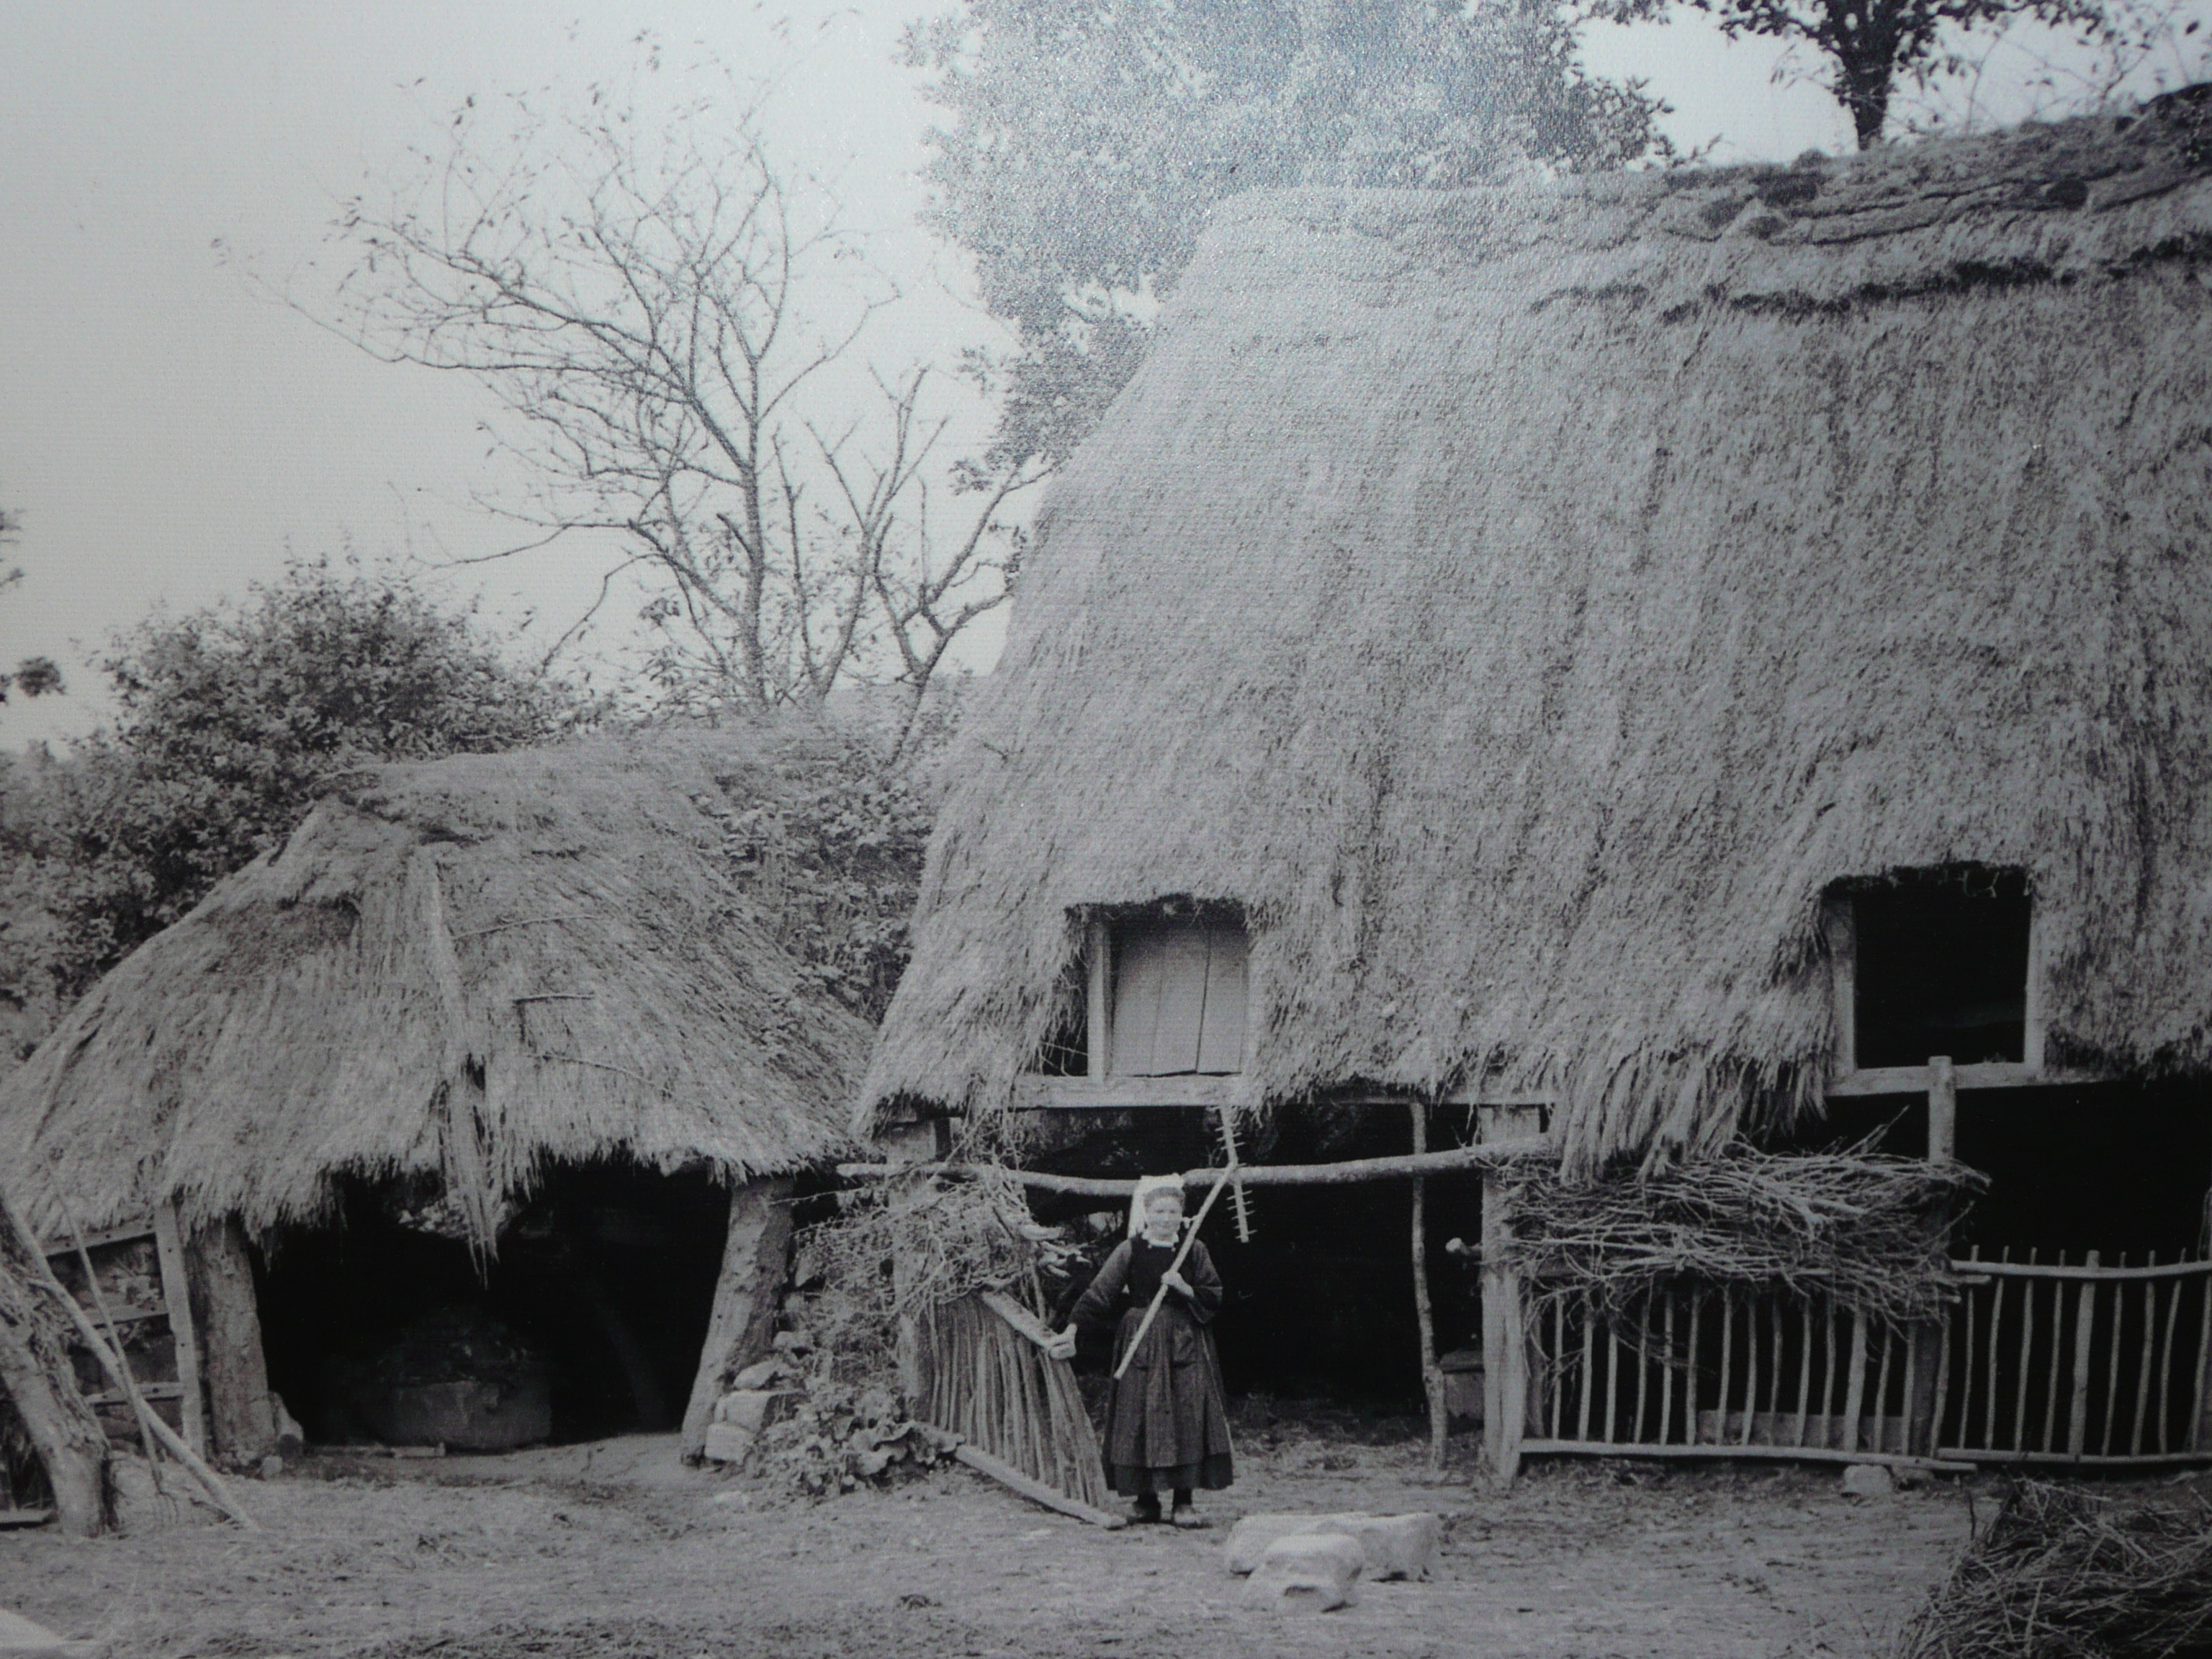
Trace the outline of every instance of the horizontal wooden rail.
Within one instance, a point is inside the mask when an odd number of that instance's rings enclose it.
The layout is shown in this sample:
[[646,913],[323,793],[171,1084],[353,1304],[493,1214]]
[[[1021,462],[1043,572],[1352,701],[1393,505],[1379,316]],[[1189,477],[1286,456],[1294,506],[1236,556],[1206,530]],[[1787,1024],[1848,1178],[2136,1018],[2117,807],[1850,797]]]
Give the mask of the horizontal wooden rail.
[[[83,1232],[82,1242],[83,1249],[95,1249],[116,1243],[141,1239],[155,1239],[155,1228],[149,1220]],[[74,1255],[78,1247],[77,1240],[55,1235],[41,1244],[42,1252],[52,1261]]]
[[2212,1451],[2179,1451],[2149,1454],[2081,1454],[2027,1450],[1938,1448],[1936,1458],[1945,1466],[1967,1468],[1978,1464],[2046,1465],[2054,1467],[2153,1468],[2212,1465]]
[[[1985,1062],[1957,1065],[1951,1068],[1957,1091],[1966,1091],[2080,1085],[2112,1080],[2106,1073],[2032,1066],[2017,1062]],[[1830,1080],[1824,1092],[1831,1098],[1898,1094],[1926,1094],[1934,1084],[1934,1069],[1927,1065],[1856,1069],[1841,1072]]]
[[2153,1279],[2212,1275],[2212,1259],[2132,1267],[2041,1264],[1974,1260],[1952,1262],[1963,1285],[2002,1277],[2027,1279],[2106,1281]]
[[[1520,1137],[1436,1152],[1314,1164],[1240,1165],[1240,1176],[1248,1186],[1336,1185],[1482,1170],[1516,1158],[1544,1154],[1550,1144],[1542,1137]],[[1133,1178],[1096,1177],[1024,1170],[1010,1171],[1022,1184],[1037,1190],[1080,1196],[1126,1199],[1133,1194],[1137,1183]],[[846,1179],[866,1180],[917,1174],[973,1175],[993,1167],[955,1163],[853,1163],[838,1164],[837,1173]],[[1221,1175],[1219,1166],[1182,1171],[1182,1179],[1186,1187],[1210,1187]]]
[[[1189,1073],[1158,1076],[1057,1077],[1028,1073],[1015,1081],[1012,1104],[1018,1109],[1139,1109],[1160,1108],[1212,1108],[1236,1103],[1243,1086],[1239,1075]],[[1437,1103],[1456,1107],[1547,1107],[1553,1103],[1549,1092],[1507,1093],[1463,1089],[1447,1092]],[[1424,1097],[1419,1091],[1353,1088],[1321,1091],[1316,1097],[1336,1105],[1402,1106]]]
[[1028,1309],[1011,1297],[996,1291],[984,1290],[978,1292],[981,1300],[1012,1329],[1042,1348],[1050,1349],[1057,1340],[1057,1334]]
[[1714,1459],[1877,1464],[1907,1468],[1963,1472],[1972,1467],[1970,1456],[1933,1458],[1869,1450],[1851,1451],[1832,1448],[1756,1443],[1606,1443],[1583,1440],[1524,1438],[1521,1444],[1524,1454],[1581,1455],[1635,1459]]

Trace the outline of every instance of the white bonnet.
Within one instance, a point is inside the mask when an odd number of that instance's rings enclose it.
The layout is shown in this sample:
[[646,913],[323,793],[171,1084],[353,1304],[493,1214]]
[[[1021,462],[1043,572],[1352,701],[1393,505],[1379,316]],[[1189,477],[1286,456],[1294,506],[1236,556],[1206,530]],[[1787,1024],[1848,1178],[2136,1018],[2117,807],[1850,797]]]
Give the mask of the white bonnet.
[[1128,1231],[1129,1237],[1135,1238],[1143,1231],[1145,1205],[1152,1193],[1171,1190],[1181,1195],[1184,1188],[1182,1176],[1170,1174],[1142,1176],[1139,1178],[1132,1195]]

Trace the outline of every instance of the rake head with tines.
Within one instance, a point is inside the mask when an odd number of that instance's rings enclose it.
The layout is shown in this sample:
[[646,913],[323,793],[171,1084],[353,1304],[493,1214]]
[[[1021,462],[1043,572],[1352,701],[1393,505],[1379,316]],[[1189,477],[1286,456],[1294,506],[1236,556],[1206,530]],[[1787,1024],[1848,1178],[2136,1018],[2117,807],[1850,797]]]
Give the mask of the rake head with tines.
[[[1230,1186],[1232,1208],[1239,1243],[1249,1243],[1251,1235],[1250,1200],[1242,1177],[1232,1176]],[[1227,1166],[1233,1171],[1241,1167],[1231,1109],[1225,1103],[1219,1109],[1219,1124],[1224,1140]]]

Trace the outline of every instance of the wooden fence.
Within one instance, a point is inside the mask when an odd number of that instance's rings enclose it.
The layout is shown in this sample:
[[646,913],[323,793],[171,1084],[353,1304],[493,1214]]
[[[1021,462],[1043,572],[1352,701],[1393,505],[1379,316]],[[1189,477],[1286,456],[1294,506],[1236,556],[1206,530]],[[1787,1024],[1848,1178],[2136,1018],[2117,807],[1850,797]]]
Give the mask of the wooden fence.
[[2212,1404],[2207,1398],[2208,1368],[2212,1368],[2212,1260],[2106,1265],[2091,1251],[2080,1262],[1969,1259],[1958,1264],[1966,1282],[1960,1300],[1947,1315],[1943,1337],[1958,1383],[1942,1400],[1938,1440],[1943,1453],[1980,1462],[2084,1464],[2166,1462],[2212,1453]]
[[1961,1261],[1962,1293],[1940,1322],[1898,1328],[1838,1307],[1829,1298],[1698,1285],[1673,1286],[1608,1319],[1583,1300],[1530,1286],[1527,1334],[1513,1390],[1524,1403],[1513,1461],[1522,1453],[1913,1462],[1938,1460],[2106,1464],[2212,1461],[2212,1260],[2103,1266],[2094,1253],[2080,1263]]

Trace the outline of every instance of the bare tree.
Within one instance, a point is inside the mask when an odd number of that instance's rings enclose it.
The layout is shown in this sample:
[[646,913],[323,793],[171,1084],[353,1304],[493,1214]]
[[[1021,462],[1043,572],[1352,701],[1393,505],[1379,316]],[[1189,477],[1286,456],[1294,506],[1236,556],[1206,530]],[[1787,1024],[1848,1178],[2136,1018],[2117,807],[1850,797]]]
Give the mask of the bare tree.
[[351,201],[334,233],[349,254],[337,326],[377,356],[470,375],[493,391],[515,424],[494,436],[530,463],[537,485],[525,500],[493,503],[528,530],[507,558],[580,530],[617,532],[626,550],[605,574],[601,603],[624,570],[648,578],[653,675],[672,702],[696,708],[818,704],[838,684],[896,680],[911,693],[903,746],[923,691],[963,629],[1007,599],[1023,541],[1004,509],[1043,475],[1035,462],[957,465],[948,453],[959,377],[926,367],[884,374],[863,361],[871,321],[898,296],[815,181],[778,168],[755,112],[702,101],[650,124],[597,89],[585,114],[548,119],[517,99],[513,131],[487,141],[471,107],[457,117],[443,150],[417,154],[422,172],[383,210]]

